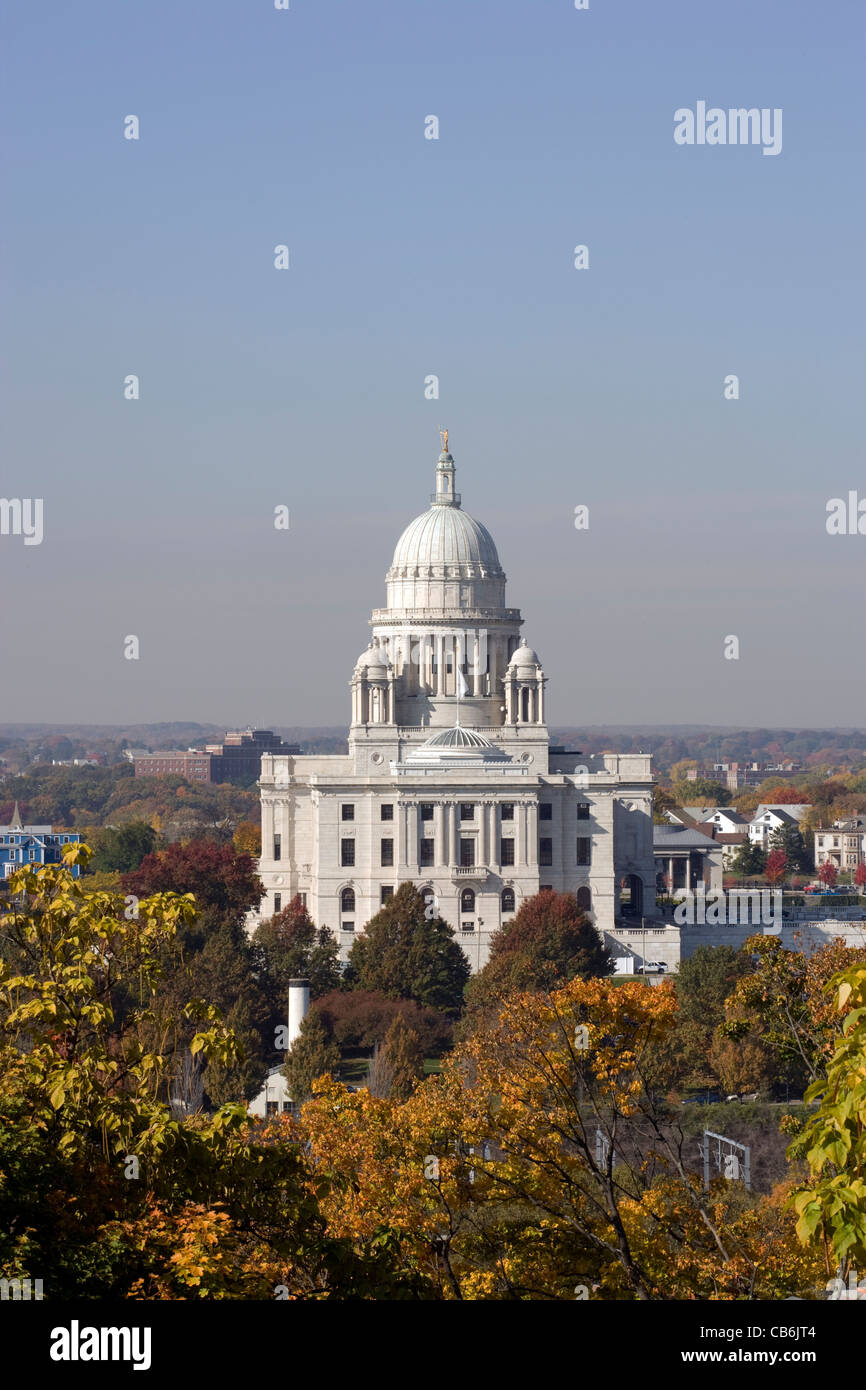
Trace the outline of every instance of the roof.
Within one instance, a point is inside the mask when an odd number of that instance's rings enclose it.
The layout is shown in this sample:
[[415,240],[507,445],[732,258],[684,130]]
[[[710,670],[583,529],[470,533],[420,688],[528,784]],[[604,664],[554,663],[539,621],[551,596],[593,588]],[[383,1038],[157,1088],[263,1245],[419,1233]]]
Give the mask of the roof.
[[457,725],[439,730],[418,747],[409,752],[405,758],[406,765],[446,764],[450,762],[497,763],[512,761],[508,754],[477,731]]
[[784,823],[797,824],[797,818],[781,807],[766,806],[761,813],[756,812],[755,816],[752,819],[751,824],[755,824],[763,820],[768,815],[774,816]]
[[713,842],[712,837],[701,831],[684,827],[664,826],[654,825],[653,830],[653,849],[663,848],[674,849],[698,848],[708,851]]

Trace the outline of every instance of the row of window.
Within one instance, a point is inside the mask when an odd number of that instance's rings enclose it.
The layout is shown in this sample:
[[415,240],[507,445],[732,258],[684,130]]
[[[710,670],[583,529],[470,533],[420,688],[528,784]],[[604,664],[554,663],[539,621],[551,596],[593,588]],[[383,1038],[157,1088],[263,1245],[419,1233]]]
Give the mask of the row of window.
[[[459,842],[459,863],[461,867],[475,867],[476,842],[474,838],[460,837]],[[579,836],[576,841],[576,857],[575,862],[577,866],[589,866],[591,862],[591,838]],[[423,838],[420,842],[419,859],[421,867],[433,867],[435,863],[435,841],[431,838]],[[356,862],[356,845],[354,839],[345,838],[341,840],[340,867],[354,867]],[[503,867],[515,864],[514,838],[504,838],[500,840],[498,861]],[[553,866],[553,839],[542,836],[539,840],[539,865]],[[392,867],[394,863],[394,842],[392,838],[383,838],[380,843],[380,863],[382,867]]]
[[[476,808],[474,803],[460,803],[459,808],[459,816],[461,820],[474,820]],[[341,818],[344,822],[355,821],[355,804],[344,802],[341,806]],[[544,821],[553,820],[553,803],[539,803],[539,820]],[[434,808],[433,803],[420,803],[420,820],[425,821],[433,820]],[[591,809],[589,803],[581,802],[576,805],[576,819],[589,819]],[[504,803],[500,807],[501,820],[514,820],[514,803]],[[394,804],[382,804],[380,808],[381,821],[392,821],[394,817]]]
[[[341,890],[340,899],[341,928],[346,931],[354,931],[354,920],[346,920],[346,914],[354,914],[356,910],[356,896],[353,888],[347,887]],[[460,894],[460,914],[474,913],[476,905],[476,892],[470,888],[463,888]],[[514,913],[516,904],[515,890],[511,888],[504,888],[499,895],[502,914]],[[585,910],[589,910],[591,903],[591,894],[588,887],[583,886],[576,891],[578,905]],[[380,902],[383,906],[394,893],[394,885],[382,885],[380,889]],[[274,896],[274,913],[280,913],[282,905],[282,894],[277,892]],[[306,894],[301,894],[302,899],[306,907]],[[543,884],[542,891],[549,886]]]

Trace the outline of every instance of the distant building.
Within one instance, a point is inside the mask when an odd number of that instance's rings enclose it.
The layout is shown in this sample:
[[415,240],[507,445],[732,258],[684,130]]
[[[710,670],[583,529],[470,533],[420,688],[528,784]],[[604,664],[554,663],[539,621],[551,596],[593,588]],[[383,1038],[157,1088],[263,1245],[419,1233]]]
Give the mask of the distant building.
[[[17,801],[10,825],[0,825],[0,877],[5,879],[21,868],[42,866],[61,863],[63,847],[69,843],[79,843],[81,838],[80,833],[69,831],[54,831],[51,825],[22,825]],[[74,877],[79,877],[79,865],[74,865],[71,871]]]
[[201,750],[190,749],[185,751],[177,750],[159,750],[153,753],[136,754],[133,760],[135,778],[171,775],[179,775],[192,782],[211,782],[211,755]]
[[854,870],[866,860],[866,817],[855,816],[850,818],[836,820],[831,828],[819,828],[814,834],[814,857],[816,867],[831,861],[839,870]]
[[734,792],[745,788],[758,786],[765,780],[771,779],[782,781],[802,775],[802,765],[786,760],[778,763],[756,762],[741,763],[736,761],[714,763],[708,768],[698,768],[686,770],[686,779],[694,781],[701,777],[723,782],[727,789]]
[[261,759],[263,753],[280,753],[286,755],[297,755],[301,751],[299,746],[285,743],[279,736],[268,730],[249,730],[241,732],[228,732],[221,744],[206,744],[206,752],[211,756],[211,769],[210,780],[217,783],[231,782],[238,785],[249,786],[257,781],[261,773]]
[[142,751],[138,750],[126,750],[133,763],[136,777],[179,775],[192,782],[232,783],[243,786],[253,785],[260,775],[262,754],[277,752],[294,755],[300,752],[299,746],[286,744],[279,736],[270,731],[249,729],[245,731],[229,731],[221,743],[207,744],[204,749]]
[[722,890],[722,848],[708,832],[683,825],[654,825],[653,830],[653,851],[655,863],[657,891],[664,894],[674,894],[683,890],[694,891],[700,882],[708,892],[715,893]]

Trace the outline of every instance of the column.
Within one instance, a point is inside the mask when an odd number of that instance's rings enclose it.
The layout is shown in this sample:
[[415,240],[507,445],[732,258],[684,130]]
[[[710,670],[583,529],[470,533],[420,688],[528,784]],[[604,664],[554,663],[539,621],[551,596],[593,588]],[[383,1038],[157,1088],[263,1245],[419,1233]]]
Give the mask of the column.
[[489,841],[488,864],[499,865],[499,849],[497,819],[497,802],[491,802],[487,807],[489,826]]
[[481,645],[479,632],[475,631],[473,635],[473,670],[472,693],[476,697],[482,695],[481,682],[482,678],[481,665]]
[[274,821],[274,802],[269,798],[262,797],[262,858],[268,860],[272,859],[273,847]]
[[444,641],[441,633],[435,636],[437,659],[437,677],[435,694],[440,696],[444,694]]
[[516,823],[515,848],[515,868],[522,867],[528,862],[526,858],[526,808],[524,802],[517,802],[515,807]]
[[451,868],[458,865],[457,827],[459,810],[457,803],[446,803],[445,809],[448,828],[448,863]]
[[672,894],[675,883],[674,866],[674,859],[672,854],[669,859],[669,882],[670,886],[669,891]]
[[417,876],[419,869],[419,814],[418,803],[408,805],[406,809],[408,825],[407,834],[407,847],[406,860],[408,867],[412,870],[413,876]]
[[447,863],[447,848],[446,844],[447,826],[447,820],[444,803],[438,801],[434,806],[434,867],[441,867]]
[[397,870],[406,865],[407,860],[406,845],[406,817],[407,809],[405,805],[398,803],[396,810],[396,826],[395,869]]
[[486,802],[482,801],[479,806],[480,817],[479,832],[479,864],[485,867],[488,863],[488,846],[489,842],[488,817],[488,806]]
[[533,802],[527,806],[527,837],[528,843],[527,847],[528,853],[527,863],[531,866],[538,866],[538,810],[537,803]]

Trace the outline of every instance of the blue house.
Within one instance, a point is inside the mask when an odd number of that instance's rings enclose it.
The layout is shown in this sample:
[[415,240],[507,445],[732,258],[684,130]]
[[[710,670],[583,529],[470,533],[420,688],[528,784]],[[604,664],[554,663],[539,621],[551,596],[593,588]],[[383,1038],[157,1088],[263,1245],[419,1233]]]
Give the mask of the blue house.
[[[23,825],[16,801],[11,825],[0,826],[0,878],[7,878],[13,873],[26,866],[40,866],[61,863],[63,849],[67,843],[78,843],[82,837],[76,832],[53,832],[52,825]],[[78,877],[80,872],[79,865],[74,865],[72,869],[73,876]]]

